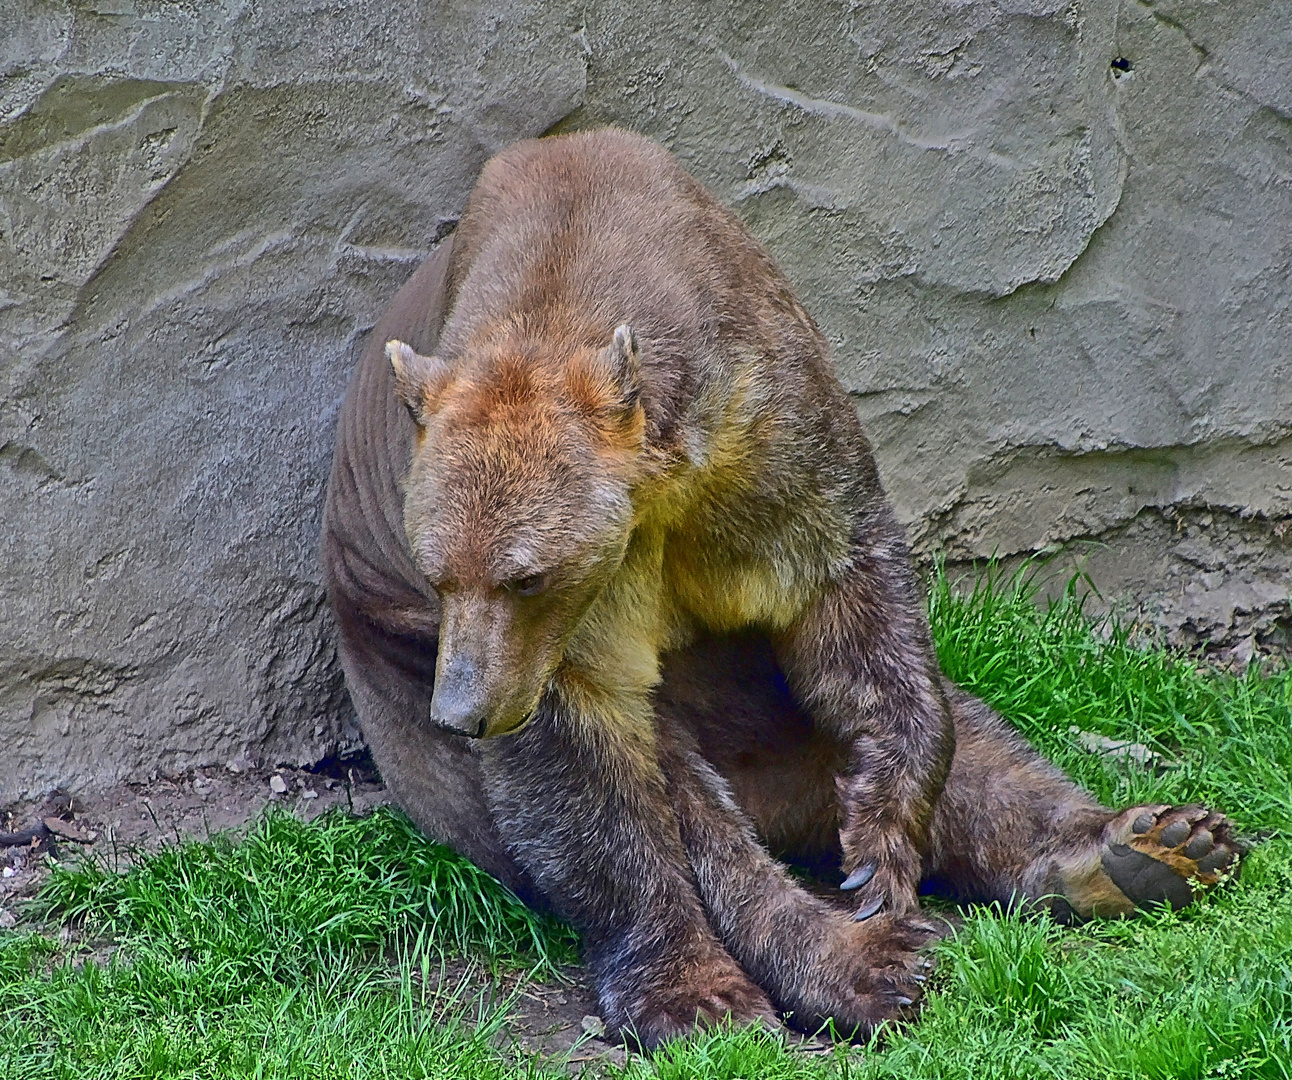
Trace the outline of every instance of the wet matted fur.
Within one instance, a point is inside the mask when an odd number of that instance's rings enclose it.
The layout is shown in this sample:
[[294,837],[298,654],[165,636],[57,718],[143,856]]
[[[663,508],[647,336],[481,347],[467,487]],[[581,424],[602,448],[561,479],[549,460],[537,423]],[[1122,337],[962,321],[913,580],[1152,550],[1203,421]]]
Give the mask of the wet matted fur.
[[[917,1003],[929,965],[919,952],[939,931],[919,910],[920,885],[966,900],[1028,899],[1068,917],[1125,914],[1144,902],[1181,903],[1236,863],[1237,849],[1224,818],[1195,807],[1102,808],[1031,750],[991,710],[940,676],[906,542],[883,495],[869,446],[830,364],[824,339],[769,256],[740,223],[653,142],[613,130],[519,143],[488,162],[458,228],[398,294],[371,337],[342,408],[324,521],[323,558],[348,686],[382,776],[420,827],[579,927],[607,1022],[650,1044],[723,1016],[867,1030]],[[845,878],[836,898],[805,890],[780,860],[833,869]]]

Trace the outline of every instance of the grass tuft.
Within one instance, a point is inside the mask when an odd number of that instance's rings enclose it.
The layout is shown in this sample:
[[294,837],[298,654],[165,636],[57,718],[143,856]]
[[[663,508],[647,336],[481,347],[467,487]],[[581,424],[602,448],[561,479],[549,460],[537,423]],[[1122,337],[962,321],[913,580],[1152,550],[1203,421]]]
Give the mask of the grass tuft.
[[56,866],[37,899],[43,916],[88,924],[99,933],[191,962],[239,964],[248,978],[294,979],[332,960],[380,951],[399,935],[424,932],[445,955],[481,957],[490,963],[550,969],[575,958],[577,943],[571,931],[557,921],[537,915],[489,875],[444,846],[427,842],[400,811],[383,806],[364,819],[334,811],[309,824],[271,806],[242,841],[220,834],[206,842],[184,841],[147,857],[125,874],[112,872],[102,860]]
[[943,947],[942,960],[950,970],[943,980],[943,991],[956,994],[968,1009],[982,1014],[984,1021],[1043,1041],[1059,1037],[1075,1012],[1077,995],[1061,952],[1062,930],[1052,920],[1025,917],[1018,911],[1004,912],[996,903],[983,911]]
[[381,807],[362,820],[334,811],[308,824],[271,807],[242,840],[226,835],[174,844],[117,873],[98,860],[54,866],[35,907],[41,917],[80,925],[88,937],[110,943],[110,956],[61,949],[41,934],[0,934],[0,1077],[254,1076],[303,1072],[321,1075],[483,1077],[518,1075],[492,1044],[506,1011],[465,997],[445,966],[450,957],[545,975],[576,956],[576,940],[568,927],[532,912],[491,877],[445,847],[425,841],[401,812]]

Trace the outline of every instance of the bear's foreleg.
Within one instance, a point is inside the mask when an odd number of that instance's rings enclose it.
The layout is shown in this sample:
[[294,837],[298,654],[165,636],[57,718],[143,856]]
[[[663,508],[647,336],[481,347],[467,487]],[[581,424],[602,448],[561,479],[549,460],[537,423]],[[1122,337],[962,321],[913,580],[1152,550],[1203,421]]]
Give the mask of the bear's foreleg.
[[897,914],[917,909],[922,857],[927,851],[929,822],[955,749],[954,728],[941,683],[927,622],[905,545],[889,510],[883,506],[854,534],[848,561],[789,628],[776,636],[777,654],[793,690],[815,723],[849,745],[849,761],[835,782],[840,800],[844,887],[856,889],[858,920],[884,909]]
[[932,962],[918,952],[946,928],[919,915],[883,915],[860,923],[838,908],[805,890],[765,849],[725,781],[702,756],[691,733],[661,717],[660,749],[682,836],[709,920],[728,950],[800,1029],[815,1030],[830,1019],[841,1034],[870,1034],[881,1021],[905,1014],[918,1002]]
[[701,906],[656,754],[649,708],[637,723],[623,716],[599,715],[586,698],[549,688],[529,724],[518,734],[486,742],[481,751],[486,792],[505,845],[557,911],[582,933],[586,959],[595,976],[604,1021],[649,1046],[728,1016],[738,1023],[760,1020],[777,1022],[769,1000],[718,941]]

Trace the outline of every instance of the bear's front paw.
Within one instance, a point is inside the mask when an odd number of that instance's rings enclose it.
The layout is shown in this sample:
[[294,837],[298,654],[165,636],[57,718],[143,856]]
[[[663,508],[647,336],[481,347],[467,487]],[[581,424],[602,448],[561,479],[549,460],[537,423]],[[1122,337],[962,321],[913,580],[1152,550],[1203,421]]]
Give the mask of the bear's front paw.
[[917,914],[900,915],[880,914],[861,922],[840,919],[832,928],[827,948],[816,969],[806,973],[795,1001],[786,1003],[792,1008],[790,1023],[803,1030],[817,1030],[830,1020],[840,1036],[869,1036],[882,1021],[912,1016],[922,998],[924,985],[933,968],[933,960],[924,953],[928,946],[949,930],[949,925]]
[[666,1041],[692,1034],[698,1028],[728,1022],[736,1026],[760,1023],[772,1029],[780,1028],[779,1018],[766,994],[748,978],[740,967],[727,956],[704,962],[684,964],[665,975],[651,979],[649,987],[635,995],[620,1026],[621,1032],[644,1048],[652,1048]]

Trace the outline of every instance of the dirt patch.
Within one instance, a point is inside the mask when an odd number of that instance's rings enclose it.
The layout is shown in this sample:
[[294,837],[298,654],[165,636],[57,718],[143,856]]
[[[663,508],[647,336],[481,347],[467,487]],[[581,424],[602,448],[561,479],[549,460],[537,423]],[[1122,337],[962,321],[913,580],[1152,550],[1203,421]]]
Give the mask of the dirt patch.
[[211,767],[146,783],[123,784],[98,793],[73,797],[57,792],[38,803],[14,803],[0,810],[0,833],[38,834],[24,844],[0,847],[0,928],[15,925],[21,900],[33,897],[48,873],[47,859],[62,859],[79,852],[101,855],[112,865],[127,864],[133,851],[150,851],[185,838],[207,839],[213,833],[243,827],[272,803],[288,809],[307,821],[338,805],[361,815],[391,799],[367,757],[347,761],[329,762],[312,770],[288,768],[233,770]]
[[500,1048],[510,1048],[526,1055],[539,1055],[548,1065],[564,1063],[574,1074],[599,1064],[625,1064],[629,1053],[620,1042],[607,1038],[589,973],[579,965],[562,968],[558,979],[540,982],[531,980],[518,973],[505,973],[495,978],[480,969],[455,966],[442,973],[436,990],[463,1002],[477,1002],[483,1013],[509,1000],[509,1021],[496,1040]]

